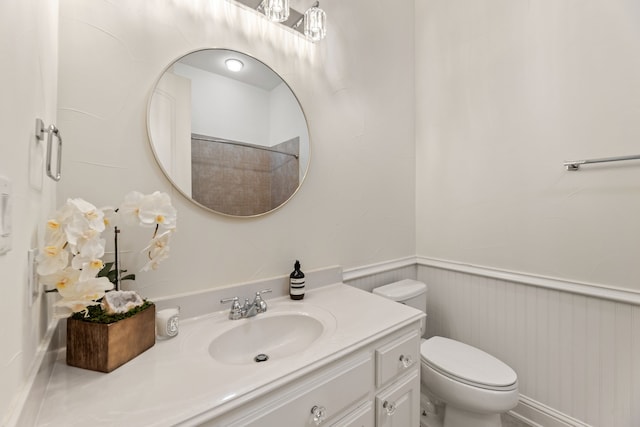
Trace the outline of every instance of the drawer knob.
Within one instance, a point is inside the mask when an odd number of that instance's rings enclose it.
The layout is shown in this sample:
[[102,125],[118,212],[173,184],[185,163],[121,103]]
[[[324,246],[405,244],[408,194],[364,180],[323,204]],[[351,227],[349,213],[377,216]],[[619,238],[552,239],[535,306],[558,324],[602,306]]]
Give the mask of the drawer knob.
[[408,368],[414,364],[413,359],[409,356],[401,355],[399,358],[399,360],[402,364],[404,368]]
[[315,425],[319,425],[325,420],[327,416],[325,407],[317,405],[316,405],[311,408],[311,413],[313,416],[313,420],[315,424]]
[[385,400],[382,405],[385,410],[386,410],[386,414],[389,416],[392,416],[396,411],[396,407],[395,403],[390,402],[386,400]]

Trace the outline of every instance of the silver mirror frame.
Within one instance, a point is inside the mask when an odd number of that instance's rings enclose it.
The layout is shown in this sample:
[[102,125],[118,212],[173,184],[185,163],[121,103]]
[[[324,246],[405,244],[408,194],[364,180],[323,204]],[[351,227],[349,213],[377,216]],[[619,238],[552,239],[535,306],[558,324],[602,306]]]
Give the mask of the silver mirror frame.
[[[261,217],[274,212],[278,210],[288,203],[298,192],[304,183],[306,178],[311,164],[312,152],[312,138],[308,118],[300,100],[288,82],[270,66],[263,61],[249,54],[231,48],[221,47],[206,47],[192,50],[176,58],[167,65],[158,76],[149,92],[146,111],[146,118],[147,138],[156,163],[166,178],[177,191],[189,201],[207,211],[230,218],[239,218],[241,219]],[[291,92],[298,104],[303,115],[307,130],[309,144],[307,160],[302,177],[295,191],[283,202],[279,205],[267,211],[251,215],[235,215],[218,211],[206,206],[194,199],[181,188],[176,183],[162,164],[160,160],[152,139],[150,121],[151,109],[154,92],[160,81],[166,72],[177,62],[186,56],[198,52],[208,50],[227,50],[237,52],[263,64],[267,68],[280,78]]]

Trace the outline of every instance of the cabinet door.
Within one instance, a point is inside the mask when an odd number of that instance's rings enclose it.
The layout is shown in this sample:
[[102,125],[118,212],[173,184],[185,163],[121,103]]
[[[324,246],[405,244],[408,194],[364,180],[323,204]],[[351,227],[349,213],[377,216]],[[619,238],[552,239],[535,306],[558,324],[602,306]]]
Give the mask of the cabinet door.
[[420,410],[419,406],[420,394],[420,386],[419,371],[415,370],[412,373],[400,378],[394,383],[379,393],[376,397],[376,427],[418,427],[420,422]]

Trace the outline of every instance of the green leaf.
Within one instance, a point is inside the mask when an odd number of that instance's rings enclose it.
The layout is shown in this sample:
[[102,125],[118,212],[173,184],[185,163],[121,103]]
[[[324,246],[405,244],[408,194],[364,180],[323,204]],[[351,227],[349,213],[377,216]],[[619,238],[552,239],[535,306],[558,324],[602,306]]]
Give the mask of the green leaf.
[[107,262],[109,263],[105,263],[102,269],[98,272],[97,277],[104,277],[108,276],[109,271],[110,271],[114,264],[114,262]]

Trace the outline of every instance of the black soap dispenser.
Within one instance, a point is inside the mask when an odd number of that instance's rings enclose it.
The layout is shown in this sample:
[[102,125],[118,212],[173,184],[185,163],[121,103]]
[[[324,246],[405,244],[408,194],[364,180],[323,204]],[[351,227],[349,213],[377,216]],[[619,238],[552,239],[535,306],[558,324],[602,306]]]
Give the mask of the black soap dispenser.
[[294,271],[290,275],[290,298],[294,300],[300,300],[304,298],[305,292],[305,277],[304,273],[300,269],[300,262],[296,259],[294,266]]

